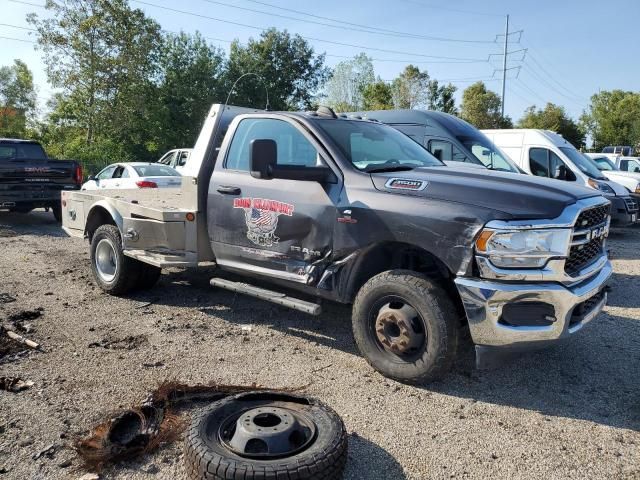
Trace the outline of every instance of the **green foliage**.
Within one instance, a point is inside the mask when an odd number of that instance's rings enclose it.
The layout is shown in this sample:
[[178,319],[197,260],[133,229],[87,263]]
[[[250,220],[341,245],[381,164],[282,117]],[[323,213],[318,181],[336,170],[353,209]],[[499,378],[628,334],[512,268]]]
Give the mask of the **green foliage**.
[[13,65],[0,67],[0,137],[11,137],[22,138],[26,136],[29,122],[34,117],[36,106],[36,94],[34,89],[32,73],[23,61],[15,59]]
[[508,128],[512,128],[512,122],[510,118],[501,116],[501,101],[499,96],[494,92],[487,89],[484,83],[480,81],[475,83],[463,91],[463,99],[460,110],[460,117],[473,125],[479,129]]
[[386,83],[380,79],[376,82],[370,84],[364,87],[362,91],[364,110],[385,110],[394,108],[392,96],[392,88]]
[[408,65],[400,75],[392,81],[393,102],[396,108],[403,109],[425,108],[429,100],[429,81],[430,77],[426,71],[421,72],[419,68],[413,65]]
[[250,72],[256,74],[261,78],[247,77],[238,83],[230,102],[239,105],[264,109],[267,100],[265,86],[268,90],[270,107],[274,110],[304,109],[310,107],[313,101],[313,93],[325,82],[329,75],[329,70],[324,65],[325,55],[315,55],[313,48],[299,35],[291,35],[286,31],[279,31],[273,28],[262,33],[258,40],[250,39],[245,47],[236,40],[231,46],[227,70],[227,81],[228,89],[242,75]]
[[369,85],[375,82],[374,68],[371,58],[364,53],[360,53],[351,60],[341,62],[336,65],[332,73],[325,86],[326,98],[324,102],[338,111],[349,111],[362,110],[364,106],[363,90]]
[[224,102],[226,95],[224,80],[225,64],[224,52],[208,44],[199,33],[192,35],[181,33],[177,35],[170,34],[165,37],[160,54],[160,79],[155,96],[157,110],[150,125],[154,133],[154,143],[147,148],[155,153],[161,153],[169,149],[193,146],[211,104]]
[[584,133],[577,123],[568,117],[563,107],[548,102],[544,109],[536,109],[535,105],[526,109],[524,115],[517,124],[517,128],[540,129],[551,130],[562,135],[568,141],[578,148],[584,144],[585,137]]
[[429,92],[428,97],[429,99],[427,107],[429,110],[438,111],[454,115],[458,115],[458,109],[456,108],[454,95],[457,90],[455,86],[450,83],[446,85],[439,85],[438,81],[434,79],[429,82],[428,90]]
[[[92,143],[109,144],[115,142],[126,147],[127,154],[132,157],[146,156],[145,142],[155,106],[154,86],[152,80],[158,71],[158,55],[162,38],[159,25],[138,9],[130,9],[127,0],[68,0],[63,3],[47,0],[48,16],[40,18],[35,14],[28,15],[28,20],[37,30],[38,45],[42,52],[50,83],[63,92],[56,100],[51,116],[53,126],[65,131],[61,138],[77,140],[82,135],[89,151],[93,151]],[[56,146],[46,145],[55,150]]]
[[600,151],[605,145],[628,145],[640,147],[640,93],[618,90],[600,92],[591,97],[591,103],[588,109],[580,118],[581,127],[592,136],[595,150]]

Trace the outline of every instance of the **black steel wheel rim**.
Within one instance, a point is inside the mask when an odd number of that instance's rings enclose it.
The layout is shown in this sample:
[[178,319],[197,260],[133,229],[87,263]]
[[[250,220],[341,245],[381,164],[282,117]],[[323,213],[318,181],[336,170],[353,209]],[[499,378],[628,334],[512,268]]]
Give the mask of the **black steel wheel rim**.
[[259,460],[273,460],[292,456],[308,448],[317,439],[317,428],[315,423],[306,413],[278,404],[255,407],[231,414],[222,421],[218,430],[218,438],[222,446],[226,449],[241,457]]
[[[399,363],[413,362],[422,357],[427,348],[428,332],[424,320],[410,302],[398,295],[387,295],[374,302],[368,314],[368,332],[371,339],[378,349],[392,361]],[[400,319],[392,320],[394,310],[403,312]],[[383,318],[387,312],[390,321],[380,321],[381,311]],[[400,328],[398,320],[404,321],[405,325]],[[407,345],[401,345],[401,340],[407,340]],[[398,348],[394,349],[392,344],[396,344]],[[382,342],[383,337],[388,342]]]

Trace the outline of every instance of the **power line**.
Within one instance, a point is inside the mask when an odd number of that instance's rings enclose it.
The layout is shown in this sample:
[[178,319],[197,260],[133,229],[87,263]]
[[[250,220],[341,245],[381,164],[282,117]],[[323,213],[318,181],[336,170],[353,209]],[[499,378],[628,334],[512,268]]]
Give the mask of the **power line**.
[[[300,35],[299,37],[312,41],[367,50],[376,51],[387,53],[407,55],[420,57],[447,60],[472,61],[488,61],[483,59],[440,56],[430,55],[384,49],[340,42]],[[130,0],[136,3],[174,12],[215,21],[257,30],[264,31],[268,30],[268,28],[261,27],[223,19],[201,14],[159,5],[141,0]]]
[[535,56],[530,55],[531,60],[540,68],[540,70],[544,73],[554,82],[561,88],[567,92],[573,97],[578,100],[583,101],[583,98],[575,95],[571,90],[567,88],[562,84],[551,74],[536,60]]
[[0,36],[0,40],[1,39],[16,41],[21,42],[34,44],[37,43],[37,42],[30,40],[16,38],[14,37]]
[[336,25],[297,18],[238,6],[214,0],[202,0],[209,3],[216,4],[247,11],[288,19],[346,30],[382,35],[406,38],[411,38],[445,42],[484,44],[495,44],[494,40],[477,40],[443,37],[430,36],[404,32],[365,25],[322,16],[308,13],[298,10],[287,8],[256,0],[245,0],[253,3],[288,12],[341,24],[347,26]]
[[499,14],[486,12],[474,11],[445,7],[427,4],[413,0],[401,0],[403,2],[423,7],[423,8],[434,9],[474,15],[486,16],[497,17],[504,17],[504,14]]
[[37,31],[37,30],[32,28],[15,25],[10,24],[0,23],[0,26],[2,26],[14,28],[24,30],[33,31]]
[[526,71],[540,82],[559,95],[560,95],[566,99],[577,104],[582,104],[584,101],[574,97],[569,96],[565,94],[552,84],[548,81],[532,68],[530,68],[525,62],[524,67],[525,71]]

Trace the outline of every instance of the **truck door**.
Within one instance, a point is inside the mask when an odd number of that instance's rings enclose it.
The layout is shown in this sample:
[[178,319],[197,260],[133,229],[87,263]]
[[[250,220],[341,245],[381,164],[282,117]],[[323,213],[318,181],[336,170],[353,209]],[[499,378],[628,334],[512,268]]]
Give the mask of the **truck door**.
[[337,217],[336,204],[341,186],[340,180],[335,183],[284,179],[256,179],[249,173],[251,144],[252,140],[269,139],[277,143],[277,165],[316,166],[329,165],[315,140],[294,121],[289,119],[249,117],[239,121],[228,148],[223,147],[227,157],[218,159],[209,187],[208,208],[208,229],[217,264],[232,270],[241,270],[300,283],[311,284],[319,273],[318,264],[331,255],[333,232]]

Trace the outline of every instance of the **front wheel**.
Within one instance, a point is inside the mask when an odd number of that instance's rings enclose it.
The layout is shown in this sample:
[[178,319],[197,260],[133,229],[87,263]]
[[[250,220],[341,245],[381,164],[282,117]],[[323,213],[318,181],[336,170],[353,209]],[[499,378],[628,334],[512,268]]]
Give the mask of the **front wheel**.
[[387,377],[403,382],[422,383],[434,381],[442,377],[450,368],[455,357],[458,343],[458,327],[455,307],[443,289],[421,274],[404,270],[392,270],[377,275],[368,281],[357,294],[354,304],[352,317],[354,338],[361,353],[371,366]]

